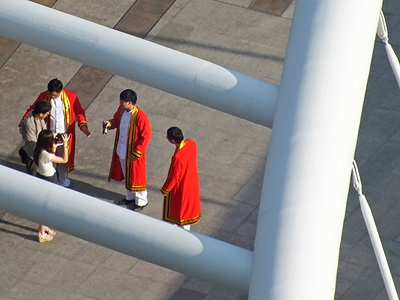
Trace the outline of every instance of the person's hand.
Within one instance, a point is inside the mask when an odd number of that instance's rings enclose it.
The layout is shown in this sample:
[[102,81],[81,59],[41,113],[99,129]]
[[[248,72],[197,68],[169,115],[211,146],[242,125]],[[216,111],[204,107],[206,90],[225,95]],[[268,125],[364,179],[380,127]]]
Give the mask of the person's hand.
[[81,131],[88,137],[92,136],[91,135],[91,132],[89,130],[87,126],[83,126],[85,127],[82,127]]
[[111,127],[111,122],[107,120],[105,120],[102,122],[103,126],[106,125],[107,127]]
[[64,132],[61,136],[63,141],[64,146],[68,146],[68,142],[70,138],[70,135],[65,133]]

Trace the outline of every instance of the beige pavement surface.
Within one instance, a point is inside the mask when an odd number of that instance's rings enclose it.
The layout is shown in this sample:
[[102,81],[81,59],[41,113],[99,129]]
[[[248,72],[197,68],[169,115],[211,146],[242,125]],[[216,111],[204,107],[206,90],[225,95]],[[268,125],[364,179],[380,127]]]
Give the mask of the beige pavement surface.
[[[132,87],[138,94],[138,106],[147,113],[152,125],[152,139],[148,148],[148,174],[149,204],[142,213],[157,219],[161,218],[162,198],[159,190],[165,178],[173,148],[165,139],[165,132],[168,127],[176,125],[182,128],[186,136],[195,140],[198,146],[198,161],[202,200],[202,220],[193,230],[248,249],[253,247],[262,178],[271,130],[143,85],[81,64],[36,48],[0,37],[0,164],[23,171],[18,155],[21,139],[17,125],[26,109],[46,86],[50,78],[59,77],[69,89],[76,91],[86,109],[88,123],[93,135],[89,139],[78,133],[75,171],[71,173],[71,188],[112,203],[124,196],[123,184],[108,183],[107,177],[115,132],[101,135],[101,120],[110,117],[117,107],[119,91]],[[224,1],[208,0],[145,1],[123,0],[115,2],[108,0],[79,1],[75,0],[43,1],[38,2],[82,18],[140,36],[152,41],[279,85],[294,6],[289,0],[285,6],[271,8],[274,1],[228,0]],[[248,296],[147,263],[59,232],[53,242],[40,245],[36,239],[36,224],[0,211],[0,300],[23,299],[98,299],[245,300]],[[400,184],[400,92],[387,60],[383,44],[377,40],[362,119],[356,156],[363,181],[363,188],[375,216],[397,287],[400,288],[400,209],[398,203]],[[351,190],[346,214],[341,250],[335,299],[345,300],[368,299],[388,299],[361,213],[356,193]],[[393,0],[384,1],[391,45],[400,54],[400,2]]]

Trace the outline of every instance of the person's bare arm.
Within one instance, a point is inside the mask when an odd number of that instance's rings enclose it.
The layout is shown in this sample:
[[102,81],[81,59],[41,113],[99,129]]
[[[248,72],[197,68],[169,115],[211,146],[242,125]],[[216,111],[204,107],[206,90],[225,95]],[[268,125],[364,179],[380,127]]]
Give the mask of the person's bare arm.
[[62,157],[56,156],[53,157],[52,160],[53,163],[67,163],[68,161],[69,154],[68,153],[68,143],[70,136],[65,133],[62,134],[62,135],[64,151],[63,150],[63,155]]

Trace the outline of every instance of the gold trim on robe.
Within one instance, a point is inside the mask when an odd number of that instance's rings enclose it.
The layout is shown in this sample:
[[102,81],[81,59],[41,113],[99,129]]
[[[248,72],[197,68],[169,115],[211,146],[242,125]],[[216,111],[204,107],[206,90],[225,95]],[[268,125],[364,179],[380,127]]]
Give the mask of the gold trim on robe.
[[[114,114],[113,119],[108,120],[111,124],[110,129],[117,129],[114,142],[114,146],[110,169],[108,177],[109,182],[112,179],[118,181],[125,180],[125,185],[126,189],[132,192],[146,191],[146,154],[145,149],[149,140],[151,135],[150,130],[150,124],[147,117],[136,105],[132,110],[128,126],[128,132],[126,144],[126,166],[121,166],[118,156],[116,152],[120,135],[120,130],[119,126],[124,110],[122,106],[119,106],[118,111]],[[123,167],[125,167],[125,177],[123,174]],[[132,160],[128,159],[130,158],[135,158]]]
[[[63,89],[61,93],[61,100],[63,105],[64,115],[64,119],[65,133],[70,133],[70,129],[71,109],[70,102],[69,98],[64,89]],[[46,101],[51,105],[52,105],[52,100],[53,100],[50,92],[49,91],[46,97]],[[72,144],[72,139],[69,139],[68,143],[68,147],[69,155],[71,154]],[[51,121],[50,114],[49,114],[46,119],[46,123],[48,124],[48,128],[51,128]],[[70,171],[74,170],[74,165],[70,166],[69,166],[67,162],[68,169],[67,172],[72,172]]]
[[193,225],[199,222],[201,218],[201,213],[195,217],[190,219],[180,220],[173,218],[169,215],[171,202],[171,197],[169,192],[167,195],[164,195],[163,208],[163,220],[166,221],[182,226],[187,225]]

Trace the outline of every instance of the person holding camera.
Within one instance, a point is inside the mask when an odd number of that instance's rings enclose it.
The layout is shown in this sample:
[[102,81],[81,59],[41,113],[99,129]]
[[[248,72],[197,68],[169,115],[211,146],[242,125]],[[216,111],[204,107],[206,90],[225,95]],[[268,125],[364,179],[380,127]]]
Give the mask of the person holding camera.
[[117,204],[124,205],[135,211],[140,211],[148,204],[146,182],[146,149],[151,137],[151,128],[149,120],[146,114],[136,106],[137,98],[137,93],[130,89],[126,89],[120,93],[120,104],[112,119],[103,121],[103,130],[110,129],[117,129],[115,137],[114,147],[111,165],[108,180],[125,181],[126,193],[126,197]]
[[[50,182],[54,182],[55,180],[56,169],[54,168],[54,164],[64,164],[68,162],[68,147],[70,136],[64,133],[56,137],[51,130],[47,129],[46,130],[42,130],[39,134],[35,149],[34,148],[33,157],[34,161],[37,167],[37,172],[36,176],[40,178]],[[56,233],[45,225],[40,225],[38,229],[38,238],[39,242],[51,241]],[[56,155],[56,147],[64,147],[62,157]],[[58,144],[60,143],[60,137],[62,142],[62,146]]]
[[[25,119],[38,101],[43,100],[51,104],[51,109],[50,114],[46,119],[48,128],[55,133],[66,133],[70,134],[69,146],[68,150],[69,159],[67,164],[63,164],[61,163],[57,165],[57,184],[61,185],[65,187],[69,187],[70,181],[68,178],[68,173],[74,169],[75,144],[76,140],[75,131],[75,123],[78,123],[79,129],[88,137],[92,136],[87,126],[85,112],[81,105],[77,96],[74,92],[64,89],[61,81],[56,78],[49,81],[47,88],[47,91],[42,92],[35,101],[28,109],[21,120],[20,125],[21,126]],[[58,156],[63,156],[63,147],[58,147],[56,151]]]

